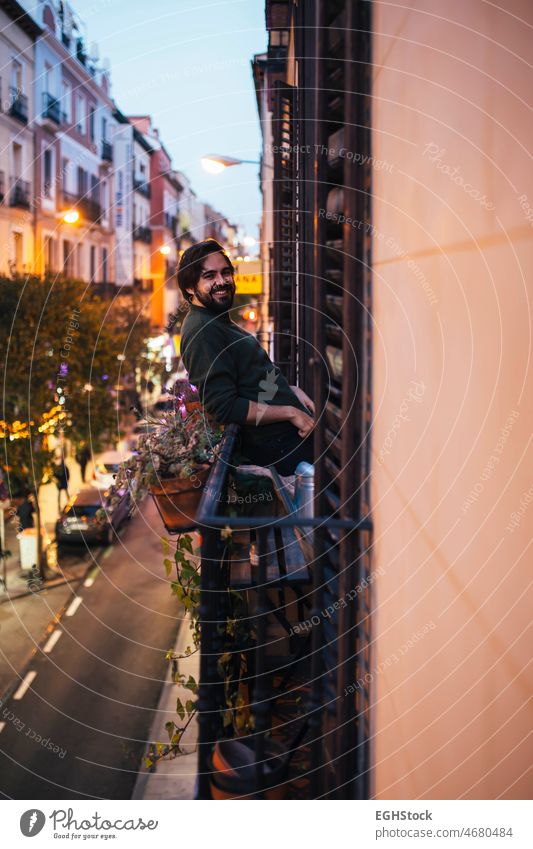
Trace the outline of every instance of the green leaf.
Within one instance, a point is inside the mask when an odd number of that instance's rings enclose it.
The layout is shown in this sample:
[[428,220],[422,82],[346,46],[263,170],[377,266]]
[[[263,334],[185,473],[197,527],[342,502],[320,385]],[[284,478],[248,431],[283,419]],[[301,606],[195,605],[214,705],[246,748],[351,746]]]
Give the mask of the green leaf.
[[198,692],[198,685],[196,681],[190,674],[187,683],[183,685],[185,688],[190,690],[196,695]]
[[150,758],[146,758],[145,761],[145,766],[148,770],[149,769],[153,766],[153,762]]
[[163,545],[163,551],[164,555],[168,555],[170,551],[169,540],[165,537],[161,537],[162,547]]
[[165,728],[168,734],[169,738],[169,740],[171,740],[174,732],[175,724],[173,721],[169,721],[165,723]]
[[182,721],[184,721],[183,720],[185,716],[185,709],[180,699],[178,698],[177,700],[176,711]]
[[188,714],[191,714],[194,710],[194,704],[192,700],[187,700],[185,704],[185,708]]
[[164,564],[167,577],[170,576],[172,568],[172,563],[170,559],[166,558],[164,560]]
[[185,535],[180,538],[179,545],[181,549],[185,549],[193,555],[192,538],[190,535]]

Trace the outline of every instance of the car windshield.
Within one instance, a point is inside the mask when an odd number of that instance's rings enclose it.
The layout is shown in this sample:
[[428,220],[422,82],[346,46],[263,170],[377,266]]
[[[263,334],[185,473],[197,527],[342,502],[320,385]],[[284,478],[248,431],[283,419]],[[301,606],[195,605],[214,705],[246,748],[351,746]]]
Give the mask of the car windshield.
[[71,507],[67,507],[65,510],[65,514],[70,518],[94,517],[97,511],[101,505],[82,505],[84,504],[76,505],[76,504]]

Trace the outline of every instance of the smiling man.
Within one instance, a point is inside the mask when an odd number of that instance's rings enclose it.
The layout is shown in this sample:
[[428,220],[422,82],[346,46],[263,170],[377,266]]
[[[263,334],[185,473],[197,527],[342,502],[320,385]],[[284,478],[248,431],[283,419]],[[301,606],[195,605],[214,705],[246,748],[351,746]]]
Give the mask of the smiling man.
[[241,425],[242,452],[252,463],[264,466],[273,465],[282,476],[291,475],[300,461],[313,462],[311,431],[314,425],[314,403],[299,387],[291,387],[253,335],[245,331],[231,320],[229,313],[235,296],[234,270],[230,260],[219,243],[210,239],[192,246],[183,253],[178,270],[178,284],[190,310],[183,322],[181,334],[181,355],[191,383],[198,387],[201,401],[207,411],[219,423]]

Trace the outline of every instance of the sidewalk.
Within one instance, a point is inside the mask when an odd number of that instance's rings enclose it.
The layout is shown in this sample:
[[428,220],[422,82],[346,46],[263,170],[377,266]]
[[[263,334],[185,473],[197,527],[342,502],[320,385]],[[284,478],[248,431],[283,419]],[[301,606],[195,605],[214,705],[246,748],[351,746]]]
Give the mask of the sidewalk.
[[[197,717],[195,716],[191,721],[183,740],[182,746],[189,754],[159,761],[149,770],[143,764],[148,750],[147,744],[142,766],[139,772],[132,796],[133,799],[194,799],[197,775],[197,740],[198,734]],[[188,699],[195,699],[190,691],[172,681],[172,670],[169,663],[169,670],[150,731],[148,743],[168,743],[168,736],[164,723],[172,720],[180,722],[175,709],[179,697],[184,705]],[[179,629],[174,654],[183,654],[187,646],[192,644],[189,617],[183,620]],[[179,672],[199,680],[199,651],[189,657],[179,661]]]
[[[17,528],[18,520],[16,516],[10,519],[10,509],[5,509],[4,514],[4,549],[11,551],[11,556],[6,558],[7,590],[0,583],[0,602],[27,594],[35,585],[28,586],[29,572],[21,572],[20,559],[20,544],[17,538]],[[41,487],[39,500],[41,512],[41,521],[44,529],[43,542],[44,546],[50,546],[54,539],[55,533],[55,524],[59,514],[58,507],[58,492],[54,481]],[[81,488],[90,484],[92,473],[92,463],[88,464],[86,471],[86,485],[82,481],[80,468],[74,458],[70,457],[65,460],[70,473],[69,488],[69,494],[73,494]],[[62,569],[58,564],[55,551],[51,548],[48,552],[48,572],[57,572],[57,576],[46,583],[49,588],[58,582],[63,583],[71,570]],[[65,505],[65,497],[62,493],[61,507]],[[36,525],[36,518],[34,513],[34,522]],[[0,572],[0,578],[4,577]]]

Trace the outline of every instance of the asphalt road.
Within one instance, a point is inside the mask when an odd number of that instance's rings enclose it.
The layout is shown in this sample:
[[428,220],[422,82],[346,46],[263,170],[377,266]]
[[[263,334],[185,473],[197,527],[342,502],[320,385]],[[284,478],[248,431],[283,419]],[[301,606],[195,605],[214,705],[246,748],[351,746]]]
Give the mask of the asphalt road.
[[15,799],[73,799],[77,798],[128,799],[131,794],[167,670],[166,651],[174,646],[180,622],[180,610],[165,575],[160,538],[165,532],[151,499],[146,498],[139,512],[121,530],[116,546],[100,554],[99,563],[86,583],[80,583],[50,640],[32,659],[20,688],[0,708],[0,795]]

